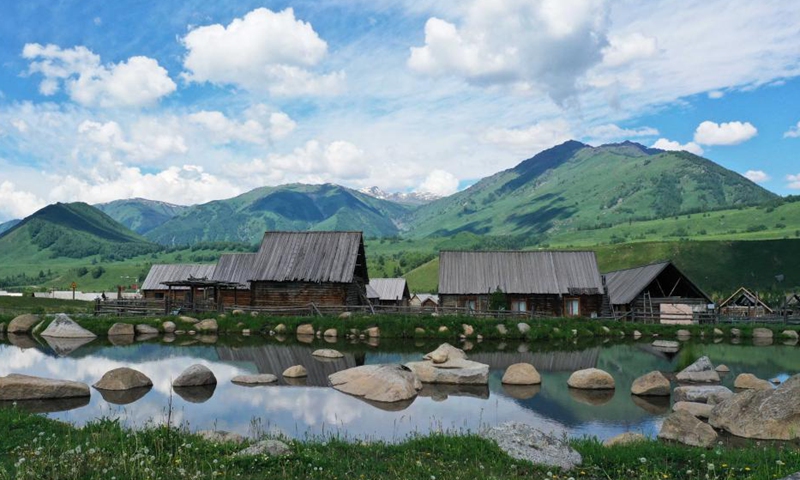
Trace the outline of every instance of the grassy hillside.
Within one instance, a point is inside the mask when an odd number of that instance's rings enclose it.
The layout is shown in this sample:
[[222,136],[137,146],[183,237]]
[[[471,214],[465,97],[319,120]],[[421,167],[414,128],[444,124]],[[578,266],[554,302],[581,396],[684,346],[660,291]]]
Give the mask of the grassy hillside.
[[6,222],[0,223],[0,234],[1,234],[10,229],[20,222],[20,220],[11,220]]
[[389,237],[399,234],[398,223],[411,207],[379,199],[337,185],[302,185],[296,184],[277,187],[263,187],[231,199],[216,201],[192,207],[147,233],[149,239],[165,245],[190,244],[202,241],[233,241],[251,243],[259,242],[265,230],[362,230],[367,237]]
[[136,198],[115,201],[94,206],[118,222],[136,233],[144,234],[191,207],[175,205],[164,202]]

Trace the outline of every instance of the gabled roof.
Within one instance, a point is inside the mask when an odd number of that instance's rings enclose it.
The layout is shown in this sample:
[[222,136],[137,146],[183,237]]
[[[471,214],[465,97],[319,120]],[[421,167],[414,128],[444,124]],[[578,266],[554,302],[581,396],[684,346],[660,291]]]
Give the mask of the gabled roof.
[[756,295],[744,287],[740,287],[737,291],[721,303],[719,307],[734,306],[748,306],[740,304],[738,300],[742,299],[751,304],[750,306],[759,306],[765,309],[771,314],[773,310]]
[[242,289],[249,289],[249,279],[251,270],[257,254],[255,253],[236,253],[234,254],[225,254],[221,255],[217,263],[212,280],[218,281],[240,284]]
[[255,281],[288,282],[314,282],[351,283],[357,275],[367,282],[368,278],[362,236],[362,232],[266,232],[254,261],[248,280]]
[[[206,278],[210,279],[213,277],[216,265],[212,264],[153,264],[146,278],[141,286],[141,290],[167,290],[168,286],[162,283],[186,280],[191,277],[196,278]],[[173,290],[187,290],[189,287],[173,287]]]
[[505,293],[518,294],[563,294],[570,295],[593,294],[602,294],[604,291],[594,252],[554,251],[440,251],[439,294],[487,294],[499,288]]
[[380,300],[387,301],[401,300],[409,295],[406,280],[403,278],[374,278],[370,280],[369,285],[375,292]]
[[380,300],[380,296],[376,290],[368,284],[366,286],[366,295],[367,299],[372,300]]
[[433,301],[437,306],[439,303],[439,298],[437,294],[417,293],[419,294],[414,294],[412,298],[415,297],[419,300],[421,304],[429,300]]
[[710,298],[669,261],[665,261],[627,269],[609,272],[604,275],[607,294],[612,305],[622,305],[631,303],[638,296],[665,270],[669,267],[673,268],[698,292],[710,303]]

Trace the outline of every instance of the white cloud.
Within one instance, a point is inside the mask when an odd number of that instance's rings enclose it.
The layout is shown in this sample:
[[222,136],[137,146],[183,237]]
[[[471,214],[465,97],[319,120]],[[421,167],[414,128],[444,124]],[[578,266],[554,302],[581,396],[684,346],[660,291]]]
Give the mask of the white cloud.
[[646,36],[639,33],[633,33],[625,36],[613,35],[609,35],[609,45],[602,50],[603,56],[603,64],[610,67],[616,67],[628,64],[634,61],[649,58],[655,56],[658,52],[657,42],[655,38]]
[[720,90],[713,90],[708,92],[708,98],[713,99],[719,99],[724,97],[724,92]]
[[683,145],[676,141],[671,141],[665,138],[660,138],[650,147],[653,148],[670,151],[686,151],[698,155],[702,155],[704,152],[703,148],[695,142],[689,142]]
[[269,120],[270,124],[271,134],[274,139],[283,139],[296,129],[296,123],[286,114],[282,112],[275,112],[270,114]]
[[431,171],[422,183],[417,189],[418,192],[429,193],[439,196],[448,196],[458,191],[459,179],[449,172],[438,169],[435,170]]
[[706,145],[735,145],[741,143],[750,139],[757,135],[757,130],[753,125],[748,122],[741,122],[737,121],[718,124],[710,121],[703,121],[697,128],[694,135],[694,141],[699,144]]
[[496,128],[488,130],[481,138],[482,142],[490,143],[524,155],[532,155],[573,138],[570,126],[566,120],[543,121],[526,128],[518,128],[502,129]]
[[770,180],[772,178],[768,174],[763,171],[759,170],[748,170],[743,176],[751,181],[755,183],[762,183]]
[[230,119],[221,112],[217,111],[201,111],[187,116],[187,119],[192,123],[201,126],[213,136],[216,143],[229,143],[235,141],[239,141],[257,144],[265,144],[268,140],[268,133],[264,127],[260,123],[255,120],[247,120],[240,123]]
[[63,82],[66,91],[72,100],[86,106],[115,107],[134,107],[152,105],[160,99],[176,90],[176,84],[172,81],[167,72],[156,60],[143,56],[135,56],[116,64],[102,65],[100,57],[83,46],[66,49],[51,44],[44,46],[34,43],[24,45],[22,57],[31,61],[29,68],[29,74],[41,73],[44,77],[40,85],[40,93],[46,96],[51,96],[58,92]]
[[649,137],[656,136],[660,133],[657,129],[650,127],[628,128],[622,128],[615,124],[604,124],[589,129],[586,133],[586,137],[596,141],[603,142],[641,137]]
[[789,183],[786,188],[795,189],[800,189],[800,173],[799,173],[795,175],[789,175],[788,174],[786,178]]
[[22,218],[27,216],[44,207],[46,203],[34,194],[24,191],[18,190],[13,182],[3,180],[0,184],[0,198],[2,198],[2,202],[0,202],[0,217],[11,218]]
[[783,135],[784,138],[800,138],[800,122],[799,122],[794,126],[789,128]]
[[408,66],[414,71],[431,76],[450,75],[460,77],[471,83],[482,85],[507,84],[521,84],[521,88],[540,87],[557,102],[561,103],[576,92],[576,82],[588,69],[602,59],[602,50],[606,46],[607,8],[603,0],[544,0],[536,2],[525,0],[473,0],[460,26],[433,16],[425,24],[425,46],[411,48]]
[[132,133],[130,142],[127,140],[120,125],[116,121],[100,122],[87,120],[78,125],[78,131],[94,148],[88,148],[82,153],[90,153],[104,159],[108,159],[113,156],[110,152],[115,151],[125,153],[129,159],[139,162],[148,162],[161,159],[170,155],[184,155],[188,150],[184,137],[179,134],[172,132],[170,128],[157,119],[145,117],[139,120],[131,127]]
[[11,121],[12,126],[16,129],[21,133],[27,133],[29,128],[28,123],[21,119],[15,119]]
[[344,73],[317,74],[309,70],[319,64],[327,54],[327,43],[321,39],[309,23],[296,19],[293,9],[289,8],[277,13],[265,8],[258,8],[224,26],[220,24],[199,27],[190,31],[181,41],[188,51],[184,59],[185,79],[196,82],[208,82],[220,85],[236,85],[252,91],[268,91],[274,94],[291,95],[318,95],[339,93],[343,87]]

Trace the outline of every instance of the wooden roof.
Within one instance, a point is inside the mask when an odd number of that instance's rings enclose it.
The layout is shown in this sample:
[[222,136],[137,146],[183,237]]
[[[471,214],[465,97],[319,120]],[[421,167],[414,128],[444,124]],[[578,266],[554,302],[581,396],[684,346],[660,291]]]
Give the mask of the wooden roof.
[[504,293],[517,294],[552,294],[583,295],[602,294],[604,291],[594,252],[588,251],[441,251],[440,256],[439,283],[439,294],[484,294],[493,292],[499,287]]
[[367,273],[366,260],[361,232],[266,232],[249,275],[251,281],[337,283],[352,283],[357,275],[365,282],[369,281]]
[[410,297],[406,281],[404,278],[372,278],[369,283],[369,287],[374,290],[376,297],[373,297],[385,301],[401,300],[404,298]]
[[[212,278],[216,266],[213,264],[153,264],[146,278],[141,286],[141,290],[167,290],[168,286],[163,282],[177,282],[186,280],[191,277],[196,278]],[[173,290],[188,289],[188,287],[173,287]]]
[[744,287],[740,287],[737,291],[720,304],[720,308],[735,306],[743,306],[756,307],[756,306],[764,308],[767,312],[771,313],[774,311],[755,294]]
[[250,273],[257,254],[255,253],[236,253],[234,254],[225,254],[221,255],[217,263],[212,279],[216,281],[226,282],[238,284],[242,290],[249,290],[249,283]]
[[672,268],[696,290],[707,302],[711,302],[710,298],[669,261],[665,261],[627,269],[609,272],[604,274],[607,294],[612,305],[623,305],[631,303],[637,297],[663,272],[668,268]]

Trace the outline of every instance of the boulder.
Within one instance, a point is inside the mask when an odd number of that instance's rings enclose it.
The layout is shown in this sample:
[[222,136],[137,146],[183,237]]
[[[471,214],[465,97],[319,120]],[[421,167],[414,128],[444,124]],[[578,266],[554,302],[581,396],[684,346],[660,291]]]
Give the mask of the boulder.
[[314,336],[315,332],[313,325],[309,324],[302,324],[297,327],[296,332],[297,335],[309,335]]
[[755,328],[752,334],[754,339],[772,339],[774,334],[772,330],[765,328]]
[[713,330],[713,334],[715,337],[719,337],[724,336],[724,332],[720,329],[718,328],[714,328]]
[[687,330],[683,329],[680,329],[676,331],[676,336],[679,337],[691,337],[691,332]]
[[135,330],[134,325],[121,323],[114,323],[110,328],[107,334],[109,337],[120,336],[132,336],[135,334]]
[[80,326],[65,314],[58,314],[50,324],[40,335],[44,337],[61,338],[95,338],[96,335]]
[[180,374],[172,383],[173,387],[190,387],[208,385],[216,385],[217,380],[212,371],[200,364],[196,364],[189,367]]
[[15,317],[8,325],[7,332],[13,334],[19,334],[28,333],[40,322],[40,318],[36,315],[26,314]]
[[474,328],[470,325],[466,324],[462,324],[462,326],[463,334],[468,337],[473,335],[474,333]]
[[738,389],[771,390],[773,387],[769,381],[760,379],[752,374],[746,373],[742,373],[735,378],[734,387]]
[[420,327],[416,327],[414,331],[415,336],[420,336],[425,334],[426,333],[425,329]]
[[153,386],[152,380],[141,372],[130,368],[123,367],[108,371],[98,382],[93,385],[94,388],[100,390],[107,390],[120,391]]
[[243,329],[241,333],[244,336],[250,336],[251,334],[251,330],[249,329]]
[[713,406],[723,402],[734,395],[733,391],[727,390],[722,390],[715,392],[713,392],[707,395],[706,399],[706,403]]
[[389,403],[404,401],[415,398],[422,387],[420,379],[409,369],[401,365],[365,365],[336,372],[328,377],[331,384],[335,389],[348,394],[363,398],[369,401]]
[[330,329],[326,329],[323,333],[323,337],[328,338],[335,338],[339,335],[338,334],[337,330],[334,328],[328,328]]
[[502,384],[519,385],[537,385],[541,383],[541,376],[534,366],[528,363],[517,363],[509,366],[506,370],[502,378]]
[[794,339],[798,339],[799,336],[797,331],[793,330],[784,330],[781,335],[785,338]]
[[298,378],[307,377],[308,373],[305,367],[301,365],[296,365],[286,369],[283,373],[283,376],[287,378]]
[[177,319],[181,321],[181,322],[191,324],[195,324],[199,323],[199,320],[195,318],[186,316],[181,316]]
[[244,315],[245,313],[245,311],[240,309],[235,309],[231,312],[233,316],[234,315]]
[[442,325],[442,326],[439,327],[437,331],[440,333],[447,333],[449,330],[447,326]]
[[524,335],[530,332],[531,326],[526,323],[519,322],[517,325],[518,330],[520,334]]
[[607,439],[603,442],[604,446],[609,447],[647,441],[647,437],[639,433],[631,432],[626,432],[611,438]]
[[534,464],[560,468],[566,471],[574,469],[582,463],[582,456],[570,446],[566,434],[546,433],[530,425],[516,422],[509,422],[481,431],[478,435],[496,442],[500,449],[513,458],[530,462]]
[[696,447],[710,448],[716,443],[718,436],[712,427],[698,419],[698,418],[686,411],[676,411],[668,416],[664,421],[658,436],[659,439],[669,440]]
[[497,324],[496,327],[497,330],[500,335],[505,336],[508,332],[508,331],[507,327],[503,324]]
[[38,400],[83,397],[90,397],[89,385],[79,382],[58,380],[17,374],[10,374],[5,377],[0,377],[0,400],[9,401]]
[[701,418],[707,419],[709,417],[714,406],[705,403],[691,402],[676,402],[673,406],[673,411],[685,411],[691,414],[696,417]]
[[198,435],[208,442],[219,444],[220,443],[227,443],[242,444],[246,438],[239,434],[220,430],[203,430],[196,433]]
[[610,390],[615,388],[615,383],[613,377],[608,373],[602,370],[594,368],[590,368],[573,372],[567,382],[569,387],[578,389],[597,390]]
[[290,455],[292,452],[290,447],[286,444],[277,440],[268,439],[266,440],[262,440],[236,453],[235,456],[239,457],[246,456],[266,456],[270,457]]
[[218,324],[217,320],[213,319],[207,319],[197,323],[194,328],[196,331],[201,332],[210,333],[214,333],[218,331]]
[[430,360],[438,364],[444,363],[449,360],[460,359],[466,359],[467,357],[464,351],[446,343],[440,345],[437,349],[424,355],[423,360]]
[[741,335],[741,330],[737,328],[732,328],[730,331],[731,335],[734,337],[740,337]]
[[338,318],[343,319],[347,319],[351,317],[353,313],[349,312],[342,312],[338,317]]
[[634,330],[632,335],[634,339],[638,339],[642,337],[642,335],[640,331],[636,330]]
[[333,359],[342,358],[344,355],[340,352],[336,350],[332,349],[319,349],[312,352],[312,356],[316,357]]
[[375,326],[367,329],[366,329],[365,333],[367,337],[372,338],[379,338],[380,336],[380,331],[379,327]]
[[167,321],[163,322],[162,327],[163,331],[168,334],[174,333],[176,331],[177,327],[175,323],[171,321]]
[[[283,334],[287,332],[287,328],[286,325],[282,324],[278,324],[274,329],[274,332],[277,334]],[[311,330],[313,331],[313,326]]]
[[719,364],[715,369],[718,373],[729,373],[730,371],[729,367],[723,364]]
[[431,361],[414,362],[410,362],[405,365],[424,383],[434,383],[470,385],[484,385],[488,384],[489,365],[462,359],[455,359],[448,359],[445,363],[436,364]]
[[671,387],[670,382],[660,371],[654,371],[635,379],[630,390],[633,395],[648,396],[670,396],[671,392]]
[[677,401],[696,402],[707,403],[711,395],[733,395],[733,392],[729,388],[719,385],[714,386],[682,386],[674,389],[674,400]]
[[272,374],[257,374],[255,375],[240,375],[232,378],[231,382],[235,384],[246,385],[261,385],[273,383],[278,381],[278,377]]
[[725,430],[734,435],[747,438],[770,440],[793,440],[800,437],[800,375],[794,375],[781,385],[774,389],[764,390],[748,390],[737,394],[715,406],[710,417],[709,421],[712,426]]
[[605,326],[600,327],[605,335],[609,335],[611,334],[611,330],[607,327]]
[[144,324],[139,324],[135,326],[135,333],[143,335],[158,335],[159,333],[158,329],[152,326]]
[[679,342],[674,341],[662,340],[655,340],[651,345],[654,349],[660,351],[664,353],[676,353],[680,350],[681,346]]
[[709,358],[707,356],[703,356],[677,374],[676,378],[679,382],[702,383],[716,383],[720,382],[720,378]]

